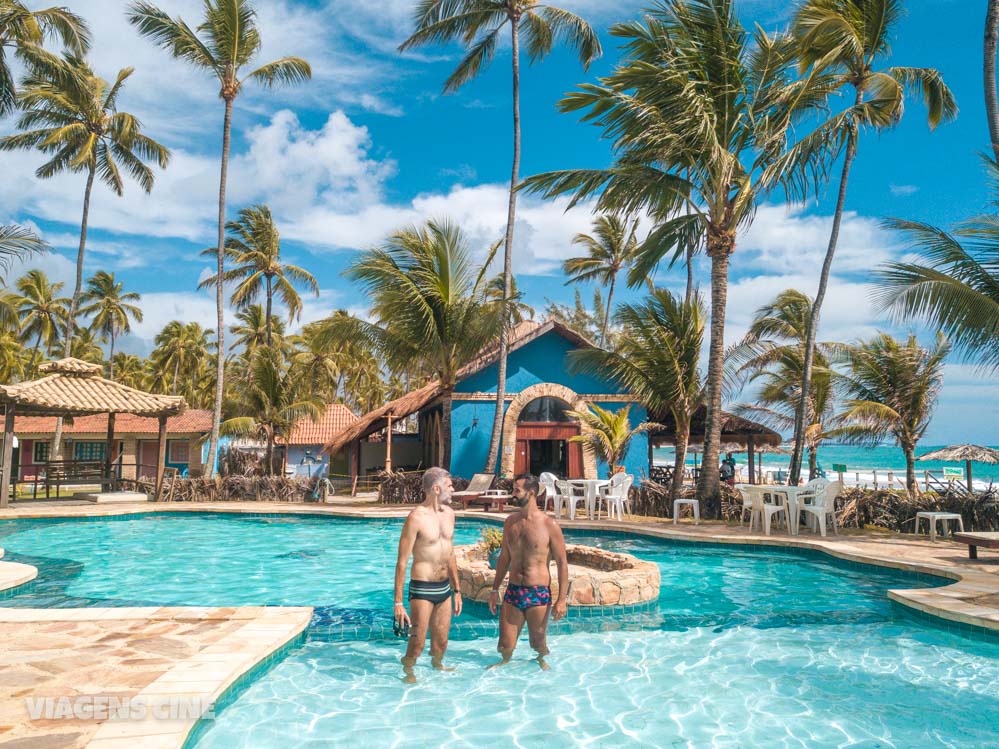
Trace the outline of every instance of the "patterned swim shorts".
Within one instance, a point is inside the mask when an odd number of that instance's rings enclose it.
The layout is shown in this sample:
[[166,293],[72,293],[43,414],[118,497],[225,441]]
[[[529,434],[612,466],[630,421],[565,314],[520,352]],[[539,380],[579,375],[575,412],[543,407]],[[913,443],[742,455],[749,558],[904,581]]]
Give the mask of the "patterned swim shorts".
[[506,590],[503,601],[516,607],[522,611],[534,607],[551,605],[552,601],[551,590],[549,585],[527,586],[509,584]]

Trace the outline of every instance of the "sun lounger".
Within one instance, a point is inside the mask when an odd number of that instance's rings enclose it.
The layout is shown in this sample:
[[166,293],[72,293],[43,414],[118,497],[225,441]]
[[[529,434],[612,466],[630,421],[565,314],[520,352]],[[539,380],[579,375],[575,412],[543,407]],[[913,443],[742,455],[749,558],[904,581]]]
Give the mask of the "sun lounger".
[[[465,490],[452,492],[452,501],[461,501],[463,509],[467,510],[470,504],[481,504],[483,496],[489,491],[495,478],[493,474],[479,473],[473,476]],[[486,503],[491,506],[495,501]]]
[[999,533],[995,532],[990,532],[970,533],[961,532],[954,533],[952,537],[954,541],[967,544],[969,547],[969,559],[978,559],[977,547],[981,546],[985,548],[995,549],[999,549]]

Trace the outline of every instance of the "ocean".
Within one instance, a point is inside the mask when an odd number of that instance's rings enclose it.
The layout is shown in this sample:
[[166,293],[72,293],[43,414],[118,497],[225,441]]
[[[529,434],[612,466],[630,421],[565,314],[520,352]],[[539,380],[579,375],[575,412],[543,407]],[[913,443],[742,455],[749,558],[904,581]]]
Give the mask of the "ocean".
[[[905,460],[901,448],[893,445],[881,445],[873,447],[827,443],[819,447],[818,454],[819,463],[830,479],[837,477],[832,468],[833,464],[844,464],[847,468],[843,478],[847,484],[872,484],[876,470],[879,486],[888,476],[888,471],[892,471],[895,478],[904,481],[905,473]],[[915,464],[918,480],[922,486],[924,471],[932,471],[937,477],[941,477],[943,468],[960,469],[963,475],[965,464],[960,462],[918,461],[919,456],[944,447],[944,445],[920,445],[915,450],[917,459]],[[972,463],[972,473],[975,487],[984,489],[991,483],[999,484],[999,464]],[[762,456],[763,470],[787,469],[791,456],[765,452]],[[654,462],[658,465],[672,465],[674,456],[673,448],[657,448],[654,452]],[[748,456],[744,453],[732,453],[742,472],[745,481]],[[694,465],[694,453],[690,451],[687,460],[688,465]],[[700,464],[699,445],[695,445],[698,449],[697,460]],[[807,475],[807,461],[803,467]]]

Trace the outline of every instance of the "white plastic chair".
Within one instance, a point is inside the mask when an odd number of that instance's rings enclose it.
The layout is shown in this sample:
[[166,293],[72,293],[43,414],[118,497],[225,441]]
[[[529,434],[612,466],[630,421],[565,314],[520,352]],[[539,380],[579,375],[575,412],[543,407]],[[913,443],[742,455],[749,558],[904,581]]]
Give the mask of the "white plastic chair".
[[740,526],[742,526],[745,521],[747,512],[749,513],[751,518],[752,508],[752,496],[753,490],[748,488],[737,485],[735,488],[739,491],[743,501],[742,508],[740,512]]
[[544,490],[544,496],[541,507],[543,511],[547,510],[549,501],[551,501],[556,517],[558,517],[560,508],[559,497],[559,493],[556,486],[557,477],[552,472],[542,472],[539,478],[540,483]]
[[557,516],[560,516],[562,506],[568,506],[570,520],[575,520],[576,510],[578,505],[585,502],[585,490],[581,487],[575,486],[567,481],[561,480],[557,480],[556,485],[558,489],[557,510]]
[[835,499],[843,488],[842,482],[838,481],[832,482],[827,481],[825,486],[815,492],[811,503],[798,505],[799,511],[803,511],[812,516],[817,523],[822,537],[826,537],[826,518],[831,517],[833,534],[837,533],[835,513]]
[[[800,521],[800,517],[803,506],[814,504],[817,496],[821,495],[829,484],[831,480],[819,477],[809,481],[799,490],[795,496],[795,503],[796,514],[794,518],[788,518],[794,523],[794,527],[797,528]],[[817,527],[813,527],[814,517],[808,518],[809,528],[814,531]]]
[[773,516],[783,513],[785,521],[787,521],[787,510],[783,504],[766,503],[765,498],[765,494],[769,493],[776,499],[776,492],[766,492],[761,489],[751,491],[752,502],[752,506],[749,528],[751,532],[755,528],[758,521],[764,531],[765,535],[771,535],[771,524]]
[[611,477],[610,482],[607,486],[601,488],[598,498],[598,507],[602,500],[606,505],[609,518],[613,518],[616,513],[619,521],[623,521],[625,506],[630,504],[629,492],[634,480],[634,476],[624,473],[618,473]]

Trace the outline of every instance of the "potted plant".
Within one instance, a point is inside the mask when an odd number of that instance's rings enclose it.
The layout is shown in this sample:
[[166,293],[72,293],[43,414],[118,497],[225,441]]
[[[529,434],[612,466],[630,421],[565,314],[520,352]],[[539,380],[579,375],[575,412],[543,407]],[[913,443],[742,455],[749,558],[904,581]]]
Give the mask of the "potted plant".
[[482,540],[481,544],[485,550],[488,564],[491,569],[495,569],[500,555],[503,535],[502,529],[494,528],[486,528],[481,531]]

